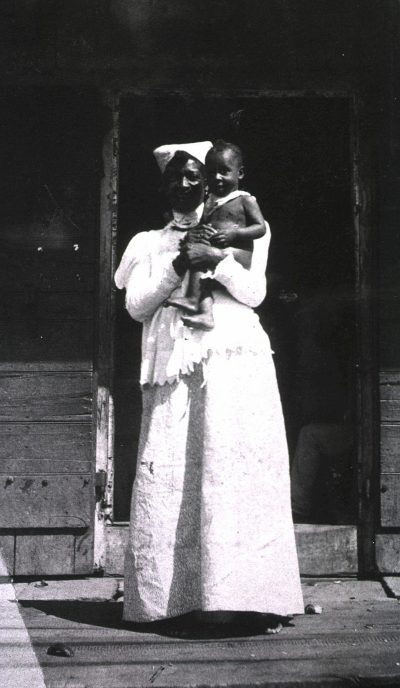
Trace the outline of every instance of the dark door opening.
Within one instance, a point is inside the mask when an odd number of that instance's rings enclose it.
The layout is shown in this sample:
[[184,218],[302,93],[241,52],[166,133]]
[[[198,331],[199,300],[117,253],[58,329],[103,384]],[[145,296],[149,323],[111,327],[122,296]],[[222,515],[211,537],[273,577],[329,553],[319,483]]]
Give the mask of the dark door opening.
[[[316,431],[321,434],[318,459],[313,466],[301,463],[300,481],[307,484],[307,513],[299,515],[309,522],[339,524],[356,522],[355,464],[357,453],[352,431],[357,411],[355,375],[355,246],[351,198],[350,99],[335,97],[190,98],[178,96],[152,97],[126,96],[121,100],[120,130],[119,213],[117,261],[133,234],[144,229],[161,227],[166,206],[159,192],[160,177],[151,151],[161,143],[222,138],[233,141],[244,149],[246,174],[243,187],[255,195],[272,229],[272,240],[268,265],[268,296],[258,312],[271,339],[284,411],[288,441],[292,462],[299,461],[299,444],[312,441],[316,444]],[[116,308],[114,378],[115,426],[114,449],[114,520],[128,520],[131,487],[134,476],[141,409],[139,379],[141,325],[133,322],[123,307],[123,294],[118,293]]]

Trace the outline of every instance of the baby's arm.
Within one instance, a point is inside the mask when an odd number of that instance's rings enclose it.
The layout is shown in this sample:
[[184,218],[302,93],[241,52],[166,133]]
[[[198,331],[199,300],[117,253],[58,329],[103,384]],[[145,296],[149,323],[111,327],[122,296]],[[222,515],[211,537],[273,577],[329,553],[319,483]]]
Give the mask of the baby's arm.
[[216,246],[225,247],[232,245],[234,242],[244,240],[253,240],[264,236],[266,231],[265,221],[259,206],[254,196],[242,196],[243,208],[246,220],[246,226],[242,227],[233,226],[225,229],[219,229],[213,238],[213,242]]

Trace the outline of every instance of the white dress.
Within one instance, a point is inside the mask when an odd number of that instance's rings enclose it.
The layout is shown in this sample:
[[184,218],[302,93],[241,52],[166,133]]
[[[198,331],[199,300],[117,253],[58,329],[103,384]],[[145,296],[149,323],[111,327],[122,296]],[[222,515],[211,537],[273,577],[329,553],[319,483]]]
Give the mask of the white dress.
[[130,533],[125,562],[124,619],[131,621],[148,621],[175,616],[194,610],[214,611],[223,610],[249,611],[287,615],[304,612],[291,514],[288,455],[281,405],[269,341],[253,310],[265,297],[265,274],[269,235],[255,241],[251,269],[247,271],[228,254],[214,270],[214,278],[226,288],[214,292],[214,329],[210,332],[190,330],[182,325],[180,310],[162,304],[172,294],[185,294],[187,277],[180,279],[172,267],[172,260],[177,253],[182,233],[168,224],[165,229],[138,234],[131,242],[116,274],[117,286],[126,288],[126,307],[133,318],[143,322],[142,360],[143,410],[136,476],[132,495]]

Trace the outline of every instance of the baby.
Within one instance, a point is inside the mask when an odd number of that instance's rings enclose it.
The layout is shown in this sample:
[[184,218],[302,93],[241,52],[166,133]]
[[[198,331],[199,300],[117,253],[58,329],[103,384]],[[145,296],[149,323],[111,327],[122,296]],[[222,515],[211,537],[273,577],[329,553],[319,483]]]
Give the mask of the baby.
[[[253,240],[263,236],[266,230],[263,216],[255,198],[246,192],[239,190],[239,183],[244,175],[242,154],[240,148],[234,144],[219,139],[208,152],[205,160],[206,172],[209,194],[205,206],[201,224],[198,229],[202,232],[203,241],[206,234],[210,244],[222,248],[228,247],[237,261],[247,269],[251,266]],[[209,280],[205,280],[201,278],[204,273],[200,271],[191,271],[187,293],[185,297],[169,299],[167,304],[181,308],[189,314],[181,318],[186,326],[209,330],[214,327],[213,308],[213,298]],[[196,228],[188,236],[189,240],[196,241]]]

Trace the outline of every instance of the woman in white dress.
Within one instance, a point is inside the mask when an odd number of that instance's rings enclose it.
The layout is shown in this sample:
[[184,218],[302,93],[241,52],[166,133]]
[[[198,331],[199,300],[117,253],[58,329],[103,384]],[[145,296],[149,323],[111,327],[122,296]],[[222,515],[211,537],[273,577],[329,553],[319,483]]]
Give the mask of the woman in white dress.
[[[210,142],[164,146],[154,152],[163,175],[163,186],[174,216],[164,229],[139,233],[129,243],[115,276],[117,287],[126,289],[126,307],[133,319],[143,322],[141,380],[143,395],[142,423],[131,509],[130,534],[125,563],[124,619],[129,621],[146,622],[181,615],[195,610],[205,612],[256,612],[270,615],[287,616],[304,612],[290,506],[289,466],[284,424],[269,340],[253,310],[264,299],[266,291],[265,275],[270,232],[254,242],[251,269],[244,269],[229,252],[201,243],[181,243],[187,232],[201,221],[204,196],[204,161]],[[184,326],[178,308],[163,306],[168,298],[186,293],[188,268],[205,269],[220,286],[214,293],[214,330],[193,330]]]

